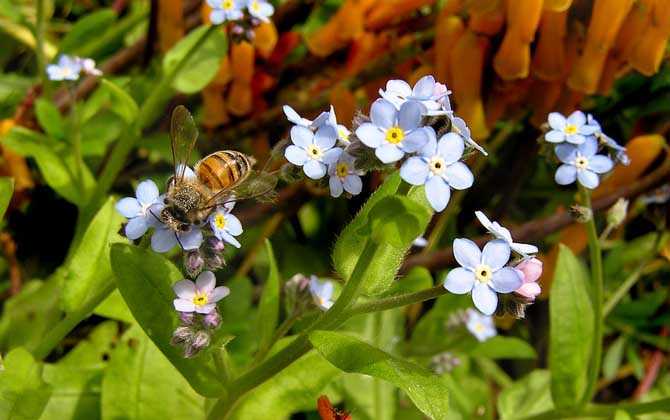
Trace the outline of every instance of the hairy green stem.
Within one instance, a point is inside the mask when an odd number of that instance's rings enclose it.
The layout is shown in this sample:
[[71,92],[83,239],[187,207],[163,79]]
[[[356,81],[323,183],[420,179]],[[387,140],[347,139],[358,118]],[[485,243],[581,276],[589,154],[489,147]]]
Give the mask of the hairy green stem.
[[301,314],[295,313],[295,312],[281,323],[270,340],[265,346],[258,351],[252,364],[255,365],[263,360],[267,354],[272,348],[276,342],[287,334],[290,329],[299,318]]
[[412,293],[402,294],[386,298],[357,304],[353,306],[349,312],[350,316],[367,313],[382,311],[435,298],[447,293],[442,283],[431,288]]
[[348,318],[347,310],[361,292],[368,268],[368,262],[372,260],[379,247],[374,241],[369,240],[358,260],[351,277],[332,307],[321,315],[316,321],[284,348],[268,358],[262,363],[244,374],[231,383],[229,387],[230,393],[220,398],[211,409],[208,415],[208,420],[215,420],[227,418],[239,401],[247,392],[269,379],[306,353],[312,348],[308,338],[309,332],[318,329],[332,329]]
[[581,201],[581,205],[591,210],[592,213],[586,225],[590,255],[591,274],[592,282],[592,305],[594,313],[594,331],[591,355],[591,363],[589,367],[587,386],[581,401],[581,405],[584,406],[593,399],[596,390],[597,380],[600,372],[602,353],[603,325],[603,288],[602,257],[599,238],[597,232],[590,197],[590,191],[579,184],[579,193]]
[[81,149],[81,139],[79,121],[76,104],[77,98],[74,84],[70,83],[68,85],[68,89],[71,99],[70,113],[71,125],[71,141],[73,156],[75,163],[75,177],[81,199],[81,205],[85,204],[86,194],[86,190],[84,182],[84,164]]

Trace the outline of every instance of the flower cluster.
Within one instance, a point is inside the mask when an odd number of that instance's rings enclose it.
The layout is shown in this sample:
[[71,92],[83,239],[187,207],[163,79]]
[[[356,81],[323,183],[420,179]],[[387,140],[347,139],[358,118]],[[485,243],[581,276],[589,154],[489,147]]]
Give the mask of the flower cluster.
[[[499,224],[491,221],[480,211],[475,214],[484,227],[496,238],[485,244],[482,251],[475,242],[465,238],[458,238],[454,240],[453,247],[454,257],[461,267],[451,270],[446,277],[444,284],[445,289],[452,293],[459,294],[472,293],[472,298],[475,305],[481,312],[487,315],[492,315],[498,307],[499,298],[497,294],[508,294],[514,292],[522,298],[520,303],[526,305],[531,302],[540,291],[536,282],[541,274],[541,263],[539,263],[539,274],[537,264],[525,261],[539,261],[529,255],[537,252],[538,248],[532,245],[513,242],[510,232]],[[522,259],[519,264],[509,265],[512,250],[517,252]],[[516,315],[523,312],[516,310],[511,312]]]
[[221,24],[227,22],[234,22],[231,31],[234,39],[251,41],[255,36],[254,28],[260,25],[261,22],[270,22],[270,18],[274,13],[274,8],[272,4],[266,0],[207,0],[207,4],[211,7],[210,20],[212,24]]
[[485,315],[473,309],[469,308],[464,310],[460,309],[452,312],[446,322],[446,328],[449,330],[454,330],[464,328],[472,334],[478,341],[483,342],[497,335],[497,331],[494,324],[493,317],[489,315]]
[[[317,180],[329,175],[329,187],[332,197],[338,197],[345,192],[355,196],[362,191],[361,176],[368,170],[395,167],[396,163],[404,159],[400,169],[401,178],[411,185],[425,185],[425,195],[435,212],[445,210],[450,198],[451,189],[466,189],[472,186],[475,177],[462,161],[467,146],[487,154],[470,136],[470,130],[462,119],[454,116],[449,99],[450,90],[431,76],[424,76],[412,87],[404,80],[389,80],[385,90],[379,91],[381,97],[372,104],[369,117],[362,116],[355,118],[353,131],[338,123],[332,105],[329,112],[323,112],[313,121],[302,117],[289,106],[284,106],[284,111],[289,121],[295,124],[290,133],[292,143],[285,151],[285,157],[290,163],[302,167],[306,177]],[[370,152],[381,165],[370,163]]]
[[[626,153],[626,148],[618,144],[615,140],[604,134],[598,121],[591,115],[586,115],[579,109],[566,118],[562,114],[555,112],[550,113],[548,119],[550,130],[543,136],[547,142],[555,144],[554,149],[555,154],[562,164],[555,173],[555,181],[560,185],[568,185],[577,181],[583,186],[589,189],[597,188],[600,182],[600,175],[611,171],[614,165],[614,159],[627,166],[630,161]],[[608,154],[597,154],[603,150]]]
[[431,358],[431,363],[433,371],[439,375],[452,371],[457,366],[461,365],[461,360],[449,352],[444,352],[436,355]]
[[302,274],[296,274],[284,284],[287,312],[296,316],[315,308],[326,311],[333,305],[334,285],[332,281],[326,280],[320,281],[317,276],[312,275],[308,278]]
[[56,81],[64,81],[62,80],[74,81],[78,80],[82,74],[97,76],[102,75],[102,71],[96,68],[94,60],[89,58],[82,58],[75,56],[73,57],[63,54],[59,58],[56,64],[51,64],[47,65],[46,70],[49,80]]

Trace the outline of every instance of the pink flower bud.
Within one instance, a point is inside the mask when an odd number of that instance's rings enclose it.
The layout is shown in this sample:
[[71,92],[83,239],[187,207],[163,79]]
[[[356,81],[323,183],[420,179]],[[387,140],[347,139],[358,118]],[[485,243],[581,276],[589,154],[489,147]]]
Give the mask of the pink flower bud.
[[543,265],[542,261],[536,258],[532,258],[530,259],[526,259],[516,266],[515,268],[523,280],[523,283],[515,292],[525,297],[530,301],[534,301],[537,295],[541,294],[541,288],[537,281],[541,276],[543,269]]
[[213,310],[213,311],[203,317],[203,324],[208,328],[212,329],[216,329],[220,326],[222,322],[222,318],[221,317],[216,309]]
[[438,82],[434,84],[433,96],[438,96],[442,95],[437,101],[440,104],[444,104],[446,95],[443,95],[444,94],[448,92],[448,89],[446,85]]

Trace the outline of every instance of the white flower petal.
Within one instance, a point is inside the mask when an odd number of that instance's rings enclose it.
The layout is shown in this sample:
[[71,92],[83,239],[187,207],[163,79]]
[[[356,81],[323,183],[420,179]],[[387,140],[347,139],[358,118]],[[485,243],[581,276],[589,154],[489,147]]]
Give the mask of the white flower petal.
[[189,301],[193,299],[197,293],[197,291],[195,283],[189,280],[184,279],[177,282],[173,285],[173,291],[179,298],[184,299]]
[[195,304],[191,301],[183,299],[174,299],[173,302],[174,307],[176,311],[181,312],[194,312],[196,308]]
[[338,137],[336,129],[331,125],[325,125],[319,128],[314,137],[314,143],[323,150],[331,149],[335,144]]
[[115,208],[119,214],[128,219],[130,219],[140,215],[142,209],[140,204],[136,198],[126,197],[121,199],[115,204]]
[[548,132],[546,132],[544,137],[547,142],[556,143],[560,143],[564,141],[565,141],[566,137],[564,133],[564,132],[557,130],[552,130]]
[[329,186],[331,194],[332,197],[337,198],[341,196],[343,192],[343,183],[341,179],[336,175],[332,175],[329,179]]
[[432,207],[436,212],[440,212],[444,210],[449,202],[451,193],[449,187],[442,177],[437,176],[433,176],[425,183],[425,195]]
[[313,132],[308,128],[303,126],[297,125],[291,128],[290,132],[290,136],[293,143],[303,149],[307,149],[312,144],[314,136]]
[[344,189],[349,193],[353,195],[359,195],[362,190],[362,181],[360,176],[351,174],[353,175],[348,175],[344,178],[343,185]]
[[472,294],[472,298],[475,305],[481,312],[487,315],[492,315],[495,311],[497,307],[498,299],[497,294],[485,283],[477,282],[473,290]]
[[414,156],[409,158],[408,160],[404,162],[400,169],[400,175],[403,180],[412,185],[423,185],[426,181],[430,171],[427,163],[422,158]]
[[567,123],[565,117],[561,114],[557,112],[553,112],[549,114],[548,119],[549,124],[552,129],[562,131],[566,127]]
[[371,120],[374,125],[387,129],[395,125],[398,113],[394,105],[390,102],[384,99],[378,99],[371,105],[370,116]]
[[559,160],[563,163],[569,163],[574,162],[577,156],[577,147],[571,144],[565,143],[555,145],[554,150]]
[[219,301],[224,298],[230,294],[230,289],[224,286],[221,286],[214,288],[210,294],[209,295],[209,302],[213,302],[214,303]]
[[201,306],[197,306],[196,304],[195,311],[198,313],[204,314],[208,314],[213,311],[216,307],[216,303],[209,303]]
[[456,238],[453,243],[453,251],[456,261],[463,267],[473,270],[481,263],[482,254],[477,244],[469,239],[463,238]]
[[506,267],[494,272],[492,276],[491,281],[492,288],[496,291],[500,293],[509,293],[514,291],[520,287],[523,282],[517,271],[513,268],[509,267]]
[[612,169],[614,165],[611,159],[606,156],[602,155],[597,155],[592,157],[589,161],[589,169],[596,173],[600,173],[599,174],[608,172]]
[[576,181],[577,175],[577,170],[575,166],[566,164],[560,166],[557,170],[555,174],[555,180],[557,184],[562,185],[567,185],[571,184]]
[[204,294],[209,295],[212,290],[214,290],[216,283],[216,279],[214,273],[211,271],[203,271],[198,275],[195,283],[197,288],[199,292]]
[[343,149],[339,147],[335,147],[335,148],[330,149],[325,152],[324,153],[321,159],[322,162],[326,164],[333,164],[337,162],[343,152]]
[[180,244],[183,249],[187,251],[194,250],[199,248],[203,241],[203,237],[202,233],[200,229],[193,227],[190,232],[184,233],[178,233],[177,235]]
[[235,216],[231,214],[227,214],[224,216],[226,221],[225,229],[228,233],[234,236],[240,235],[243,231],[242,225],[239,219]]
[[151,237],[151,246],[154,252],[161,253],[167,252],[171,249],[177,244],[177,240],[175,235],[173,231],[169,229],[165,228],[157,228],[153,233]]
[[303,167],[304,172],[309,178],[314,179],[319,179],[323,177],[326,173],[326,165],[316,160],[309,160]]
[[451,132],[442,136],[438,143],[437,152],[442,159],[444,159],[447,164],[451,164],[458,161],[463,154],[464,148],[464,142],[461,136],[453,132]]
[[369,147],[375,148],[379,147],[382,142],[385,138],[385,134],[375,125],[371,123],[362,123],[356,130],[356,135],[360,140],[364,144]]
[[567,119],[567,123],[574,126],[578,128],[586,124],[586,118],[585,114],[581,111],[577,110],[572,113]]
[[457,267],[450,271],[445,279],[444,288],[450,292],[456,294],[464,294],[470,292],[473,288],[476,280],[473,272],[461,267]]
[[494,271],[501,269],[509,260],[511,252],[509,244],[504,239],[496,239],[488,242],[483,248],[481,262],[489,267]]
[[142,236],[148,231],[149,225],[144,217],[136,217],[129,220],[125,228],[125,234],[128,239],[134,240]]
[[302,166],[307,162],[308,158],[307,152],[303,149],[298,146],[293,145],[289,145],[285,151],[285,156],[288,161],[293,164],[298,166]]
[[447,166],[444,174],[447,180],[450,187],[459,190],[470,188],[473,184],[474,180],[474,176],[468,167],[462,162],[457,162]]
[[409,153],[413,153],[423,149],[428,142],[428,136],[426,130],[418,129],[413,131],[405,136],[402,142],[402,149]]
[[136,196],[139,202],[144,205],[153,204],[157,200],[159,196],[159,192],[158,188],[155,183],[151,180],[145,180],[138,184],[136,191]]
[[577,173],[577,178],[580,184],[589,189],[594,189],[598,187],[599,183],[599,176],[593,172],[589,170],[578,170]]
[[403,150],[399,148],[395,145],[389,144],[385,144],[375,149],[375,155],[384,163],[390,163],[399,161],[404,155]]

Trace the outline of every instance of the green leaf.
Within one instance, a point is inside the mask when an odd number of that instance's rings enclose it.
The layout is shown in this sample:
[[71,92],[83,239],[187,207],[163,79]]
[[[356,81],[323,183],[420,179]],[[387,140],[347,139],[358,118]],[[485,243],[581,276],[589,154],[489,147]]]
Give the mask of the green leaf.
[[120,291],[137,322],[161,351],[180,372],[197,392],[207,397],[219,397],[224,390],[214,370],[213,363],[201,355],[192,359],[185,359],[179,348],[170,344],[173,330],[177,323],[177,314],[173,306],[174,294],[172,290],[173,283],[183,278],[179,270],[162,255],[127,244],[113,244],[111,254],[112,268]]
[[434,286],[432,276],[429,270],[424,267],[418,266],[412,268],[407,274],[395,281],[391,287],[381,297],[387,297],[411,293],[421,291],[430,288]]
[[139,110],[138,106],[133,98],[125,91],[108,79],[101,79],[101,89],[105,89],[109,93],[110,109],[122,118],[125,122],[129,124],[137,118]]
[[549,390],[550,380],[550,375],[548,370],[535,370],[528,375],[509,386],[501,392],[497,402],[498,411],[502,420],[512,420],[534,415],[554,408]]
[[627,338],[622,335],[613,342],[605,353],[602,366],[602,371],[604,378],[610,380],[615,378],[618,370],[622,362],[627,342]]
[[295,361],[276,375],[255,388],[244,397],[236,406],[233,412],[227,417],[231,420],[263,419],[267,418],[278,419],[288,418],[291,414],[296,412],[315,409],[317,400],[326,386],[341,375],[341,371],[326,361],[315,351],[311,351]]
[[[224,31],[218,30],[213,32],[188,59],[173,81],[172,87],[183,93],[195,93],[201,90],[213,79],[217,72],[222,59],[226,55],[228,40]],[[186,55],[189,50],[201,39],[204,33],[209,29],[208,25],[203,25],[191,32],[166,53],[163,62],[163,70],[165,74],[169,74]]]
[[[370,261],[368,273],[365,278],[364,293],[369,294],[378,294],[387,290],[395,278],[402,262],[412,242],[426,227],[430,219],[429,206],[424,196],[423,190],[413,188],[408,195],[392,202],[399,207],[411,211],[411,219],[414,220],[415,216],[421,219],[418,227],[421,231],[408,243],[404,237],[403,242],[392,239],[393,243],[383,243]],[[332,256],[335,269],[340,276],[347,282],[350,277],[354,268],[367,243],[371,210],[379,203],[386,198],[394,195],[401,183],[399,173],[395,172],[389,176],[381,187],[373,194],[353,220],[344,228],[335,245]],[[389,220],[389,224],[383,224],[385,234],[390,234],[394,231],[405,230],[399,226],[403,221],[399,220],[393,221]],[[421,212],[412,204],[408,204],[407,197],[415,203],[419,203],[426,208],[426,213]],[[382,217],[385,213],[379,207],[375,212],[377,216]],[[406,236],[417,227],[413,221],[413,229],[405,231]],[[378,225],[382,219],[376,218]]]
[[[59,194],[67,200],[77,205],[81,205],[85,199],[79,190],[69,167],[66,163],[54,150],[55,146],[54,142],[39,133],[33,131],[22,127],[12,127],[7,136],[0,139],[0,141],[14,151],[26,157],[30,157],[34,158],[40,171],[46,183]],[[85,182],[90,186],[93,179],[87,168],[85,168]]]
[[371,239],[380,244],[390,244],[398,248],[404,247],[422,234],[424,230],[426,221],[430,219],[432,212],[427,209],[420,204],[407,197],[397,195],[383,198],[370,210],[368,223],[361,229],[361,235],[369,235]]
[[478,344],[468,353],[473,356],[486,357],[494,359],[536,359],[537,355],[533,347],[526,342],[516,337],[496,336]]
[[434,419],[443,419],[448,413],[448,393],[446,385],[440,377],[425,369],[420,366],[395,357],[381,350],[347,335],[335,332],[325,331],[313,331],[309,336],[311,342],[318,352],[331,363],[345,372],[357,373],[375,377],[388,381],[405,391],[417,407],[426,415]]
[[569,248],[561,244],[559,252],[550,293],[550,352],[549,363],[551,370],[551,388],[553,401],[558,408],[568,408],[576,406],[585,390],[594,323],[594,315],[589,296],[588,284],[590,280],[586,267],[572,252]]
[[65,137],[65,124],[59,110],[51,101],[41,97],[35,101],[35,112],[40,125],[48,135],[56,139],[63,140]]
[[133,327],[126,332],[110,355],[109,365],[105,372],[102,384],[102,419],[150,420],[155,419],[193,419],[204,418],[205,414],[204,399],[196,394],[159,350],[138,327]]
[[60,282],[58,276],[53,276],[47,281],[31,281],[24,284],[18,294],[4,301],[3,315],[0,321],[0,347],[4,349],[11,349],[20,346],[36,348],[43,338],[58,321],[61,317],[60,304]]
[[111,243],[129,242],[117,233],[124,219],[117,213],[114,207],[116,200],[111,196],[94,217],[73,255],[62,272],[64,277],[62,299],[65,312],[74,312],[86,306],[88,299],[97,289],[109,287],[113,284],[113,278],[109,254]]
[[4,215],[8,207],[10,201],[13,194],[14,183],[14,179],[10,177],[0,177],[0,218]]
[[613,420],[634,420],[634,418],[625,411],[623,410],[616,410],[615,414],[614,412]]
[[115,12],[109,8],[97,10],[79,19],[66,34],[60,42],[60,53],[71,53],[76,52],[89,42],[97,38],[116,21],[117,16]]
[[266,239],[265,245],[268,261],[268,273],[267,278],[259,304],[256,328],[259,339],[259,348],[264,349],[269,345],[277,326],[279,315],[279,296],[280,292],[279,275],[277,264],[270,241]]
[[26,420],[39,418],[49,398],[51,391],[50,387],[42,381],[42,367],[34,360],[33,356],[24,349],[18,348],[8,353],[4,360],[4,369],[0,369],[0,412],[4,418],[16,420]]
[[94,312],[96,315],[129,323],[134,323],[135,321],[129,309],[117,288],[95,308]]

